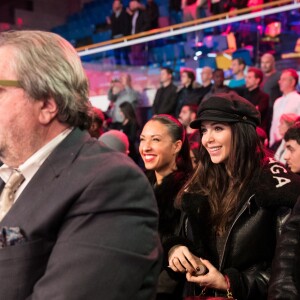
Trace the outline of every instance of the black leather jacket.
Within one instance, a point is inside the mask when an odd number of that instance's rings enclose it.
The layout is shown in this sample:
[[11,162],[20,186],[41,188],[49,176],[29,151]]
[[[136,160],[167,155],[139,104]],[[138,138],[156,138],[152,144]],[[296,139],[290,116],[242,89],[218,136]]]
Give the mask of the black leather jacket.
[[275,256],[273,263],[268,298],[270,300],[274,300],[278,299],[283,300],[300,300],[300,197],[299,197],[291,216],[286,223],[282,231],[282,234],[278,243]]
[[[196,194],[185,194],[183,201],[183,209],[186,213],[188,221],[184,223],[183,236],[171,239],[165,244],[166,250],[177,244],[186,245],[196,255],[209,260],[222,274],[226,274],[229,278],[234,298],[241,300],[254,300],[267,299],[267,293],[272,261],[274,254],[278,232],[288,211],[292,208],[300,192],[300,182],[298,177],[288,172],[278,163],[271,160],[261,173],[259,177],[255,178],[242,199],[238,212],[227,233],[221,257],[217,251],[215,234],[210,223],[210,208],[207,197]],[[216,295],[221,294],[217,291],[210,291]],[[185,238],[189,236],[190,240]]]

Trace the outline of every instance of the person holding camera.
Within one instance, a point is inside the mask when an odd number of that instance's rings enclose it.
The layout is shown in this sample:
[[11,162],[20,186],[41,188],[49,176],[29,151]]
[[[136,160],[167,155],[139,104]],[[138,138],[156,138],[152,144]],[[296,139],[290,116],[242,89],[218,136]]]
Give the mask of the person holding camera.
[[135,109],[139,99],[139,93],[132,88],[131,77],[129,74],[122,74],[120,79],[113,79],[111,82],[110,88],[108,92],[108,99],[110,100],[110,104],[107,113],[111,120],[110,128],[120,130],[122,126],[124,120],[124,116],[121,112],[120,105],[125,102],[129,102]]
[[[235,92],[215,94],[200,104],[198,119],[190,123],[190,127],[200,129],[202,147],[199,152],[199,162],[194,173],[179,194],[176,205],[186,213],[186,218],[182,220],[182,228],[180,234],[169,239],[164,245],[168,255],[169,268],[176,272],[186,273],[187,285],[187,293],[191,295],[203,294],[207,295],[229,297],[246,300],[255,299],[267,299],[268,282],[278,234],[283,220],[293,207],[300,192],[299,177],[291,173],[279,163],[265,154],[255,128],[260,124],[260,113],[250,102],[234,93]],[[201,265],[206,267],[206,272],[199,274]]]

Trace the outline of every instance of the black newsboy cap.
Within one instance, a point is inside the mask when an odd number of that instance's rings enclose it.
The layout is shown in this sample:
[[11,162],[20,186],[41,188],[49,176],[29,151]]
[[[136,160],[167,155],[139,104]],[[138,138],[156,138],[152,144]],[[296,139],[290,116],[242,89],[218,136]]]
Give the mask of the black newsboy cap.
[[195,129],[200,128],[202,121],[215,121],[226,122],[231,123],[240,122],[252,125],[255,127],[260,125],[261,118],[259,112],[252,103],[236,94],[235,92],[231,92],[227,93],[217,93],[202,102],[199,106],[197,119],[190,123],[190,127]]

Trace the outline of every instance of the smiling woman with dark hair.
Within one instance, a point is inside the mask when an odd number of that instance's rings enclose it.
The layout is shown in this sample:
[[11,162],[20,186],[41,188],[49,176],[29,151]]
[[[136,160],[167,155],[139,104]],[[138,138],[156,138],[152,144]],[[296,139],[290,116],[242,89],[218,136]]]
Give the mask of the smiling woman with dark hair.
[[[145,124],[140,137],[140,144],[139,149],[146,168],[149,180],[153,187],[157,202],[159,211],[159,225],[158,229],[162,242],[173,235],[179,223],[181,212],[173,206],[177,194],[188,178],[192,170],[192,165],[189,152],[189,145],[184,128],[178,120],[169,115],[157,115]],[[158,287],[158,292],[157,299],[171,299],[173,300],[180,299],[180,286],[174,281],[168,277],[167,273],[163,271],[160,276]]]
[[[295,177],[282,166],[271,158],[266,157],[255,129],[260,123],[260,114],[250,102],[232,92],[227,94],[216,94],[200,104],[198,118],[189,125],[193,128],[198,128],[201,132],[201,146],[199,152],[199,163],[194,173],[179,194],[176,205],[186,212],[187,219],[184,223],[180,236],[175,236],[165,241],[165,251],[168,255],[169,266],[173,271],[186,273],[186,278],[189,283],[187,289],[193,295],[200,293],[208,295],[220,296],[233,295],[235,299],[252,300],[266,299],[272,259],[273,259],[278,231],[278,220],[290,210],[282,207],[292,208],[300,191],[299,179]],[[208,273],[197,276],[200,265],[204,265]]]

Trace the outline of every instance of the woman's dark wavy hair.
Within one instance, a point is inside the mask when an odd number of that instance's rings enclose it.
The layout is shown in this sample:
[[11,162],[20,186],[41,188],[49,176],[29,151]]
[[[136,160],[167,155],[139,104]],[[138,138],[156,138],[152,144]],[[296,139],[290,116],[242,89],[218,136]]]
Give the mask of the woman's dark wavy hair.
[[130,103],[126,101],[120,104],[120,109],[123,113],[126,120],[127,119],[131,122],[135,124],[139,127],[139,126],[136,115],[134,108],[131,103]]
[[187,172],[191,172],[192,170],[192,165],[190,156],[190,152],[189,144],[184,127],[183,126],[177,119],[170,115],[166,114],[158,114],[160,115],[156,115],[149,120],[151,121],[155,121],[159,122],[167,127],[170,134],[172,138],[173,142],[180,140],[182,141],[182,145],[181,149],[178,154],[176,160],[176,165],[179,171]]
[[181,207],[182,203],[182,197],[185,192],[192,193],[197,193],[208,197],[212,215],[212,223],[216,231],[222,234],[232,220],[239,206],[239,202],[253,178],[254,174],[260,171],[262,167],[267,161],[263,148],[254,126],[247,124],[238,122],[229,124],[232,132],[231,149],[226,165],[224,163],[214,164],[211,159],[205,147],[200,147],[199,154],[199,162],[197,167],[193,174],[186,184],[179,193],[176,202],[176,207]]

